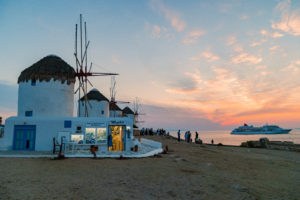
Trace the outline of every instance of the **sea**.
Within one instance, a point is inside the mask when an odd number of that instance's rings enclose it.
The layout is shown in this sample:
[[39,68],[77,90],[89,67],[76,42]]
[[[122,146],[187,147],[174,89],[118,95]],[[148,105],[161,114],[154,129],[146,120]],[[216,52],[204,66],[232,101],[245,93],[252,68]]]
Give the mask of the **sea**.
[[[231,130],[213,131],[198,131],[199,137],[203,142],[204,143],[211,143],[212,139],[213,140],[215,145],[216,144],[222,143],[224,145],[232,145],[237,146],[241,145],[242,142],[245,142],[251,140],[258,140],[261,138],[267,138],[271,141],[289,141],[294,143],[295,144],[300,144],[300,129],[293,129],[289,134],[285,134],[263,135],[232,135],[230,134]],[[170,135],[176,137],[177,139],[177,131],[173,130],[169,130]],[[195,133],[196,131],[191,131],[191,136],[194,143],[195,140]],[[181,131],[181,139],[184,139],[184,135],[185,131]]]

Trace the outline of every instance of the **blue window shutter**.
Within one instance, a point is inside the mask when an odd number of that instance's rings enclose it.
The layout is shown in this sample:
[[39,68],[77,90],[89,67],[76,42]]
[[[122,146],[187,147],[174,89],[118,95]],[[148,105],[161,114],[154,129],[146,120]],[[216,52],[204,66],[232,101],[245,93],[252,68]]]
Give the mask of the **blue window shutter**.
[[25,116],[28,117],[32,117],[33,115],[33,111],[25,111]]
[[70,120],[65,120],[64,123],[64,128],[71,128],[72,126],[72,121]]

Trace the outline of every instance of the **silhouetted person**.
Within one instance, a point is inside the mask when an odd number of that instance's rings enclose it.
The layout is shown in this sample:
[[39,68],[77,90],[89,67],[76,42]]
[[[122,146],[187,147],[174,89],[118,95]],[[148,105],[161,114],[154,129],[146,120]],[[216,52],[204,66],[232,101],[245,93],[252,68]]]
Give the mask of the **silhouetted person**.
[[178,141],[180,142],[180,128],[177,133],[178,137]]
[[211,143],[212,144],[214,144],[214,140],[212,138]]

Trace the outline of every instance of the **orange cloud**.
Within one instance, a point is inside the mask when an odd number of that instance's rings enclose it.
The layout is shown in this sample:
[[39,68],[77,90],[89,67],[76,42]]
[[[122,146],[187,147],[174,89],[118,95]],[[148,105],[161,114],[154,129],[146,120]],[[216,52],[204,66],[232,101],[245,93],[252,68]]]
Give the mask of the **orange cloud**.
[[154,25],[152,29],[152,37],[157,39],[163,37],[163,38],[167,38],[171,37],[171,34],[169,33],[167,28],[165,27],[161,27],[157,25]]
[[249,18],[246,14],[245,14],[241,16],[241,19],[245,20]]
[[237,41],[236,37],[232,35],[233,36],[229,36],[227,39],[227,41],[226,45],[229,46],[230,46],[236,43]]
[[200,60],[201,58],[205,58],[207,62],[213,62],[218,60],[221,58],[217,55],[213,54],[210,50],[206,50],[206,51],[202,53],[195,57],[192,57],[191,60],[196,61],[196,60]]
[[245,63],[252,64],[257,64],[261,62],[262,62],[262,58],[247,54],[248,53],[242,53],[236,56],[232,57],[232,62],[235,64]]
[[272,27],[273,29],[277,29],[287,33],[295,36],[299,36],[300,34],[300,9],[299,9],[292,11],[291,10],[291,2],[290,0],[286,0],[288,1],[279,2],[275,10],[280,13],[281,13],[281,18],[279,22],[272,22]]
[[276,45],[277,46],[273,46],[268,49],[271,51],[276,51],[280,49],[280,46]]
[[174,27],[176,31],[180,32],[184,30],[185,26],[186,26],[184,21],[181,18],[180,20],[179,14],[172,10],[166,7],[161,1],[157,0],[152,0],[151,3],[152,8],[163,14],[168,21],[170,22],[172,27]]
[[266,42],[268,40],[263,39],[261,40],[260,41],[251,43],[250,46],[253,47],[259,46]]
[[183,40],[183,43],[186,44],[193,44],[197,42],[199,37],[205,34],[205,31],[201,30],[196,30],[189,32],[185,37]]

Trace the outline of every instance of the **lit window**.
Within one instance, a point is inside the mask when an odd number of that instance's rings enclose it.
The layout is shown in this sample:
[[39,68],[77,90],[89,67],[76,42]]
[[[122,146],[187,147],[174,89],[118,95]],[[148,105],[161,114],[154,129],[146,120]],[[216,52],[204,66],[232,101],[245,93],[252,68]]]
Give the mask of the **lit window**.
[[85,135],[85,140],[87,144],[94,144],[95,142],[95,138],[96,128],[86,128]]
[[83,142],[84,135],[82,134],[74,134],[72,135],[71,136],[71,142],[77,143],[78,144],[82,144]]
[[102,143],[106,142],[106,131],[107,133],[106,128],[97,128],[97,143]]
[[32,117],[33,115],[33,111],[25,111],[25,116],[28,117]]
[[68,120],[65,120],[64,123],[64,128],[71,128],[72,126],[72,121]]

